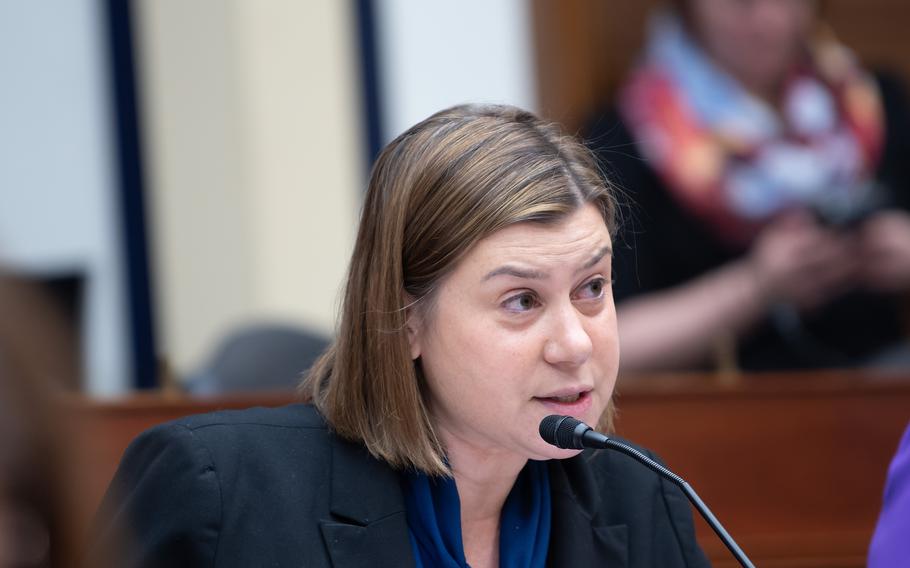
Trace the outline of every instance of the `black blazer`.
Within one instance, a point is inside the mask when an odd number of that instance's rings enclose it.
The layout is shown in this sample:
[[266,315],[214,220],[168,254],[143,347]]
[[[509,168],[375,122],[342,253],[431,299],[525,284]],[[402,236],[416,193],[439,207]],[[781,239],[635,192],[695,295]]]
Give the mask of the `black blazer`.
[[[150,429],[138,437],[127,450],[102,505],[94,547],[103,551],[118,543],[124,527],[131,529],[133,545],[113,564],[126,567],[177,566],[210,567],[405,567],[414,565],[401,486],[396,472],[358,445],[334,436],[314,407],[299,404],[275,409],[256,408],[188,417]],[[697,567],[710,565],[696,543],[689,502],[677,488],[622,454],[603,451],[550,462],[552,526],[548,565],[555,567]]]

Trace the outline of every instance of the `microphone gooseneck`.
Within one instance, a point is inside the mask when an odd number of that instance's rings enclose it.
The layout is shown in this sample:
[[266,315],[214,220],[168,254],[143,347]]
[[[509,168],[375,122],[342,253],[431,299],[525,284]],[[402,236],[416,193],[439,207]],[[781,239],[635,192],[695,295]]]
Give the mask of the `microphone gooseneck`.
[[615,450],[627,455],[679,486],[690,501],[736,559],[743,567],[754,568],[754,565],[690,485],[681,477],[635,448],[595,431],[585,423],[569,416],[551,415],[543,419],[539,426],[540,436],[548,443],[562,449],[573,449],[596,448]]

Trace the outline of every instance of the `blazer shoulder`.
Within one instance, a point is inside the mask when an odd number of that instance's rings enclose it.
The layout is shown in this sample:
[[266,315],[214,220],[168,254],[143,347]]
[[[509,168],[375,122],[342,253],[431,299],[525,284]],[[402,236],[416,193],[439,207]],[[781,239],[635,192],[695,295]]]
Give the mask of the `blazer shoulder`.
[[299,403],[278,407],[256,407],[239,410],[224,410],[188,416],[160,425],[163,426],[179,425],[191,430],[196,430],[212,426],[231,426],[256,425],[300,429],[329,429],[326,421],[312,405]]
[[[258,440],[268,438],[266,432],[273,428],[278,428],[316,434],[305,438],[328,445],[330,437],[327,424],[314,407],[302,403],[274,408],[258,407],[240,410],[227,410],[187,416],[160,424],[147,429],[134,438],[123,454],[120,469],[137,464],[160,462],[164,456],[179,462],[176,458],[186,456],[207,467],[212,465],[214,451],[220,446],[231,446],[235,452],[244,450],[240,446],[249,446],[254,451]],[[137,466],[137,473],[144,468]]]
[[244,463],[256,460],[261,464],[272,464],[277,468],[303,453],[311,458],[328,455],[335,439],[326,421],[312,405],[302,404],[293,404],[287,406],[272,408],[258,407],[240,410],[228,410],[189,416],[159,425],[145,432],[137,440],[140,444],[144,437],[161,439],[163,443],[172,442],[186,433],[199,447],[204,448],[216,467],[222,471],[236,469],[238,456],[245,456]]
[[[194,415],[158,425],[143,432],[127,448],[102,505],[92,539],[92,548],[99,551],[114,549],[120,565],[135,568],[158,566],[211,566],[238,554],[232,538],[225,541],[221,535],[247,534],[253,526],[271,520],[281,524],[275,531],[295,530],[307,543],[316,542],[315,529],[304,529],[302,511],[328,511],[326,493],[333,436],[319,413],[311,406],[298,404],[277,408],[259,408]],[[126,551],[116,550],[125,529],[135,544]]]
[[190,429],[174,421],[148,429],[133,440],[126,450],[96,516],[90,537],[89,553],[90,565],[115,565],[97,560],[111,556],[117,559],[116,565],[134,568],[148,568],[167,565],[212,565],[219,545],[222,514],[221,488],[211,454]]

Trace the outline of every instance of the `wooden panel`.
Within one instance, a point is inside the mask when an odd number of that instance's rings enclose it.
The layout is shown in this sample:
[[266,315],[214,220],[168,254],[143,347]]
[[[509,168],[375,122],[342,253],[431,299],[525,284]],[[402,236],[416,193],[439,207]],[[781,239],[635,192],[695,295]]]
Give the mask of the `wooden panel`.
[[874,69],[891,71],[900,76],[905,85],[910,85],[910,37],[907,33],[907,24],[910,19],[910,5],[904,0],[864,0],[860,2],[853,0],[828,0],[824,5],[824,18],[831,26],[840,39],[854,50],[865,64]]
[[[539,97],[542,116],[563,123],[570,132],[576,132],[592,114],[609,103],[643,43],[645,23],[650,9],[663,3],[656,0],[629,1],[625,0],[532,0],[533,31],[535,39]],[[910,34],[906,34],[906,25],[910,18],[910,4],[903,0],[829,0],[823,3],[823,19],[842,41],[853,49],[864,63],[872,68],[892,71],[902,78],[905,84],[910,84]]]
[[649,7],[658,3],[653,0],[634,2],[611,0],[532,0],[532,7],[536,51],[538,90],[541,115],[561,123],[574,133],[592,113],[610,100],[642,42],[645,23]]
[[[748,554],[762,559],[761,566],[863,566],[865,553],[878,514],[887,467],[910,417],[910,381],[888,376],[859,376],[840,373],[746,377],[736,384],[726,386],[709,377],[650,377],[625,388],[619,399],[618,433],[658,452],[673,470],[690,482]],[[697,522],[699,539],[718,567],[730,557],[704,523]]]
[[[619,383],[617,433],[656,451],[672,469],[689,481],[757,565],[764,567],[863,567],[866,550],[879,509],[887,467],[910,417],[910,376],[824,372],[820,373],[751,375],[732,380],[711,375],[662,375],[623,378]],[[81,456],[86,500],[97,504],[127,444],[136,434],[155,424],[185,415],[225,408],[281,405],[294,400],[289,394],[198,400],[149,395],[118,401],[95,402],[76,398],[64,401],[64,413],[72,422],[74,447]],[[715,566],[734,566],[727,552],[700,519],[696,521],[699,539]]]

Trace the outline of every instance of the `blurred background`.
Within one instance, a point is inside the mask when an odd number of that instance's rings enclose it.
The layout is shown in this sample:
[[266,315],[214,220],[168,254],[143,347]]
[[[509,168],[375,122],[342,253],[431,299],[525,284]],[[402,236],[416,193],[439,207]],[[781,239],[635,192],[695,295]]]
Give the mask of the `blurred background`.
[[[648,41],[656,14],[694,4],[760,12],[770,17],[809,6],[813,26],[852,50],[857,67],[910,85],[910,5],[901,0],[707,0],[703,1],[539,0],[0,0],[0,278],[14,282],[15,292],[0,290],[0,365],[24,357],[19,376],[65,389],[65,408],[80,421],[75,462],[86,462],[84,511],[93,510],[127,441],[142,429],[167,418],[228,406],[288,402],[289,397],[212,402],[142,397],[178,392],[210,394],[290,387],[331,338],[340,289],[373,156],[398,133],[437,110],[463,102],[506,103],[528,108],[580,135],[614,108]],[[718,512],[770,566],[860,566],[877,515],[886,466],[910,414],[910,373],[896,375],[897,381],[834,373],[730,379],[736,356],[721,355],[677,368],[710,372],[707,376],[656,375],[635,385],[620,382],[621,432],[653,448],[693,479],[707,484],[706,500],[721,503]],[[700,525],[699,534],[715,561],[726,556]],[[839,467],[848,441],[860,449],[846,469]],[[891,121],[887,128],[907,138],[910,122]],[[748,38],[732,37],[740,53],[753,47]],[[22,421],[56,413],[25,411]],[[907,303],[890,311],[908,316]],[[631,154],[631,143],[611,150]],[[850,329],[856,336],[869,335],[870,329]],[[710,448],[704,438],[723,437]],[[906,197],[910,186],[892,188]],[[796,456],[797,446],[815,453]]]
[[[4,87],[0,92],[0,259],[6,270],[41,284],[63,309],[81,345],[81,374],[69,386],[97,395],[112,395],[189,378],[206,367],[231,334],[253,325],[278,334],[299,331],[320,341],[331,336],[340,283],[350,248],[370,161],[381,146],[410,125],[438,109],[466,101],[505,102],[529,108],[577,133],[596,111],[609,104],[642,46],[648,15],[657,2],[517,0],[442,2],[407,0],[129,1],[71,0],[66,3],[6,0],[0,3],[0,58]],[[908,9],[900,0],[849,1],[822,2],[822,17],[867,66],[910,78],[910,39],[902,28]]]
[[438,3],[411,1],[120,1],[76,0],[62,3],[4,0],[0,6],[0,48],[4,85],[0,99],[0,258],[7,269],[41,283],[63,306],[82,344],[82,375],[74,387],[103,396],[156,386],[169,374],[179,381],[201,367],[233,329],[263,324],[300,328],[321,338],[331,336],[340,283],[349,254],[371,157],[398,132],[443,106],[470,100],[506,101],[530,108],[538,107],[531,5],[521,1]]
[[[63,3],[4,0],[0,6],[0,53],[4,83],[0,100],[0,255],[6,269],[41,283],[62,305],[81,342],[82,374],[73,387],[107,396],[157,385],[168,375],[179,381],[201,369],[233,331],[250,325],[291,326],[321,338],[331,336],[337,297],[372,156],[397,133],[438,109],[465,101],[506,102],[534,110],[574,131],[611,100],[642,44],[652,2],[515,0],[448,2],[408,0],[130,1],[73,0]],[[867,65],[910,77],[910,40],[900,27],[907,9],[899,0],[842,1],[823,2],[823,17]]]

